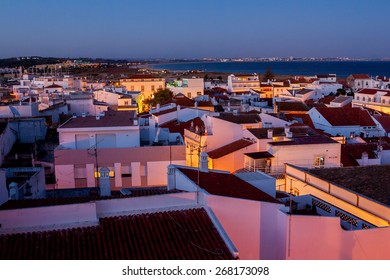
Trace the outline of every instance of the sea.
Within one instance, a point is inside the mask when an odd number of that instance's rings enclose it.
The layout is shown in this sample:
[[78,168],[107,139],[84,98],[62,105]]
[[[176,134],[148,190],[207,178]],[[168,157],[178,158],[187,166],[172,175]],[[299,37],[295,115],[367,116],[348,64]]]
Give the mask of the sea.
[[199,70],[207,72],[236,73],[248,74],[251,73],[264,74],[268,66],[271,67],[272,72],[277,75],[308,76],[313,76],[319,74],[335,74],[341,78],[345,78],[351,74],[367,74],[371,76],[390,76],[390,61],[294,61],[288,62],[284,61],[282,62],[196,62],[153,64],[149,66],[155,69],[161,69],[173,71]]

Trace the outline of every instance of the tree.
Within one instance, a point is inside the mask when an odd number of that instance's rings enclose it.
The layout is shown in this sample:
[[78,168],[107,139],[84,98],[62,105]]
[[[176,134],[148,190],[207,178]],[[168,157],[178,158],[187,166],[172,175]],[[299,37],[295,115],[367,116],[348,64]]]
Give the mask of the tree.
[[340,95],[346,95],[346,91],[344,89],[340,88],[338,89],[337,90],[336,94],[337,96]]
[[274,75],[275,76],[273,73],[270,65],[268,65],[265,74],[264,72],[263,81],[266,81],[274,79]]
[[173,92],[171,90],[167,89],[163,89],[159,88],[154,94],[153,92],[153,98],[150,98],[146,99],[145,104],[149,105],[149,107],[152,106],[156,106],[157,104],[161,104],[165,103],[170,100],[171,100],[173,96]]

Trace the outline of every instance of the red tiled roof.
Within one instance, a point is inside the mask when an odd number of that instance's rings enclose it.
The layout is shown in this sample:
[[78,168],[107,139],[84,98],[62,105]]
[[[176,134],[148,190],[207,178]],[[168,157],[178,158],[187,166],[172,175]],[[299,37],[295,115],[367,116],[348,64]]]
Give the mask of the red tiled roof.
[[172,108],[163,110],[159,109],[161,110],[158,112],[151,113],[153,114],[151,115],[158,116],[169,113],[176,111],[177,111],[177,108],[175,107]]
[[205,128],[205,126],[202,120],[198,117],[195,118],[190,120],[186,122],[178,122],[177,120],[173,120],[168,122],[161,125],[159,126],[162,128],[168,128],[171,134],[172,133],[180,133],[183,137],[184,135],[184,130],[186,129],[190,130],[192,125],[194,129],[197,125],[203,132]]
[[198,101],[197,103],[199,108],[200,107],[210,107],[214,105],[210,102],[212,101]]
[[330,102],[334,100],[336,97],[334,96],[326,96],[322,98],[317,102],[325,104],[330,104]]
[[58,85],[53,83],[53,84],[46,87],[45,88],[45,89],[56,88],[64,88],[62,86]]
[[378,76],[377,75],[376,80],[379,80],[385,82],[389,82],[390,78],[389,80],[389,77],[382,76]]
[[334,78],[337,76],[334,74],[319,74],[315,76],[318,78]]
[[[0,206],[0,210],[5,210],[27,208],[42,207],[49,206],[64,205],[84,203],[102,200],[114,199],[135,197],[146,196],[158,195],[181,192],[177,190],[169,191],[165,188],[153,187],[154,188],[131,189],[131,194],[123,195],[119,192],[112,191],[112,196],[101,196],[97,195],[69,197],[65,196],[55,197],[51,197],[40,199],[11,200],[9,200]],[[66,189],[62,189],[61,192],[66,192]],[[90,191],[94,191],[94,189],[90,189]]]
[[340,108],[320,107],[315,109],[333,126],[350,126],[354,125],[365,126],[376,126],[375,122],[374,122],[369,114],[366,110],[359,108],[346,107]]
[[220,158],[233,152],[237,151],[253,144],[254,143],[250,141],[245,139],[241,139],[236,141],[235,141],[226,145],[211,151],[208,151],[207,153],[210,158],[215,159]]
[[366,94],[373,95],[377,93],[379,89],[372,89],[364,88],[366,89],[361,89],[356,93]]
[[278,109],[278,111],[300,111],[304,112],[309,111],[309,108],[305,103],[301,102],[276,102]]
[[221,113],[220,115],[215,118],[217,118],[230,122],[238,124],[260,123],[261,121],[259,114],[243,114],[225,113]]
[[378,93],[379,92],[383,93],[384,92],[385,92],[387,96],[388,95],[390,94],[390,90],[382,89],[374,89],[370,88],[372,89],[362,89],[357,92],[357,93],[373,95]]
[[191,209],[185,210],[131,215],[127,216],[103,218],[98,226],[51,231],[19,234],[0,235],[0,259],[26,259],[30,260],[43,259],[53,259],[57,260],[66,259],[77,259],[86,260],[95,259],[99,260],[118,259],[151,260],[200,259],[233,259],[232,255],[211,221],[205,209]]
[[191,99],[187,97],[181,93],[178,94],[174,96],[168,101],[163,104],[174,103],[177,105],[189,107],[193,107],[195,102]]
[[281,203],[271,196],[260,190],[243,180],[232,174],[228,173],[215,172],[211,170],[207,172],[198,171],[197,169],[183,168],[178,168],[184,175],[194,182],[199,182],[199,186],[203,189],[209,193],[215,195],[231,197],[251,200],[262,201],[274,203]]
[[300,114],[285,114],[285,116],[286,120],[291,121],[296,121],[300,124],[304,124],[314,129],[315,127],[312,121],[312,120],[308,114],[304,114],[298,113]]
[[370,76],[367,74],[352,74],[351,76],[355,79],[370,79]]
[[388,134],[390,131],[390,116],[384,116],[374,115],[374,117],[381,125]]
[[63,124],[60,128],[77,128],[100,127],[105,127],[128,126],[133,126],[133,121],[135,117],[135,111],[105,111],[105,116],[101,116],[97,120],[95,116],[91,116],[72,118],[67,122]]
[[341,147],[341,163],[342,163],[344,167],[349,166],[359,166],[357,159],[361,159],[363,153],[367,153],[369,159],[373,159],[377,157],[376,156],[374,152],[377,148],[376,144],[359,143],[357,144],[343,144]]

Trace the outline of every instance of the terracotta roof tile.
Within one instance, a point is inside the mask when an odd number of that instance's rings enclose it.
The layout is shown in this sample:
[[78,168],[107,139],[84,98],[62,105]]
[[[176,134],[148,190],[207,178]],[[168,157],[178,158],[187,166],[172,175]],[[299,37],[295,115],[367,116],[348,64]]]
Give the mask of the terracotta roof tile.
[[342,163],[344,167],[349,166],[359,166],[357,159],[361,159],[363,153],[367,153],[368,154],[368,158],[371,159],[377,158],[374,152],[377,148],[376,144],[359,143],[357,144],[343,144],[341,147],[341,163]]
[[271,196],[260,190],[243,180],[232,174],[223,172],[217,172],[210,170],[207,172],[198,171],[197,169],[183,168],[178,168],[181,172],[194,182],[199,182],[199,186],[210,194],[231,197],[252,200],[269,202],[274,203],[281,203]]
[[[133,197],[148,196],[165,194],[181,192],[177,190],[173,191],[169,191],[165,188],[154,187],[154,188],[131,189],[131,194],[123,195],[119,192],[112,191],[112,196],[108,197],[101,196],[97,195],[97,191],[92,188],[88,188],[88,192],[95,192],[96,194],[87,195],[83,196],[72,196],[68,194],[66,189],[58,190],[50,192],[51,195],[58,195],[55,197],[51,197],[40,199],[11,200],[9,200],[0,206],[0,210],[5,210],[27,208],[42,207],[49,206],[64,205],[84,203],[102,200],[125,198]],[[78,190],[81,192],[84,190]]]
[[168,101],[163,104],[174,103],[177,105],[189,107],[193,107],[195,103],[195,101],[187,97],[181,93],[178,94],[174,96]]
[[357,92],[358,93],[372,95],[374,95],[378,93],[385,93],[386,96],[389,96],[390,94],[390,90],[386,89],[374,89],[370,88],[372,89],[362,89]]
[[238,124],[245,124],[260,123],[261,121],[259,114],[243,114],[225,113],[221,113],[220,115],[215,118],[217,118],[230,122]]
[[204,122],[198,117],[193,119],[186,122],[178,122],[176,119],[160,125],[161,128],[168,128],[171,134],[172,133],[180,133],[183,137],[184,135],[184,130],[186,129],[190,130],[192,125],[194,129],[197,125],[197,127],[204,131],[205,127]]
[[381,125],[388,134],[390,131],[390,116],[384,116],[374,115],[374,117]]
[[370,76],[367,74],[352,74],[351,76],[355,79],[370,79]]
[[237,151],[253,144],[255,144],[253,142],[245,139],[242,139],[235,141],[219,148],[207,152],[208,156],[213,159],[215,159],[220,158],[233,152]]
[[63,88],[63,87],[57,84],[54,84],[53,82],[53,84],[46,87],[45,88],[45,89],[56,88]]
[[291,111],[300,111],[304,112],[309,111],[309,107],[304,103],[302,102],[276,102],[277,108],[278,106],[278,111],[288,112]]
[[291,121],[295,121],[299,123],[300,124],[304,124],[308,126],[313,129],[316,127],[314,125],[311,118],[310,119],[310,115],[306,114],[299,113],[297,114],[293,113],[295,114],[285,114],[285,116],[286,120]]
[[376,126],[375,122],[374,122],[369,114],[366,110],[359,108],[346,107],[340,108],[320,107],[315,109],[333,126],[352,126],[356,125],[363,126]]
[[132,126],[135,116],[135,111],[107,111],[104,116],[100,116],[97,120],[95,116],[91,116],[72,118],[67,122],[63,124],[60,128],[77,128],[100,127],[105,127],[128,126]]
[[71,259],[89,260],[94,259],[98,260],[119,259],[149,260],[210,259],[233,259],[232,255],[211,221],[206,211],[202,208],[114,217],[100,219],[98,226],[51,231],[4,235],[0,236],[0,259],[25,259],[29,260],[44,259],[66,260]]

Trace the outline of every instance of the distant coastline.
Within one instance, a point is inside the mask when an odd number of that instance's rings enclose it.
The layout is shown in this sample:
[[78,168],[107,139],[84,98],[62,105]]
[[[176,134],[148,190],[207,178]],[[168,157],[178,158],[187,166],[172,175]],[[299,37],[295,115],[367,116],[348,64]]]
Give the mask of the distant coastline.
[[267,67],[270,66],[274,74],[279,75],[313,76],[317,74],[336,74],[337,77],[344,78],[351,74],[363,73],[373,76],[390,76],[390,61],[288,61],[274,61],[252,62],[225,62],[203,61],[201,62],[178,62],[156,63],[149,64],[148,68],[173,71],[187,71],[196,70],[206,72],[235,73],[245,73],[243,74],[256,73],[261,74],[265,72]]

